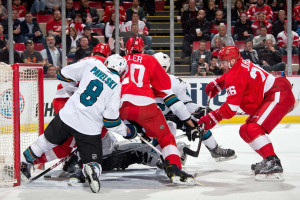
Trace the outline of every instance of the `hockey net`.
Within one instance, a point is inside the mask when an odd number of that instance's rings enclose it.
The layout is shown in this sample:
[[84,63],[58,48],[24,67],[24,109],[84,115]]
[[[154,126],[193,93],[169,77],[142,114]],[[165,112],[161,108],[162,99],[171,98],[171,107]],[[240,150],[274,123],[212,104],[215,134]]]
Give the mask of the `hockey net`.
[[0,63],[0,187],[7,186],[15,186],[20,185],[20,156],[23,151],[36,140],[39,135],[43,133],[44,129],[43,102],[43,66],[38,64],[20,64],[8,65],[4,63]]

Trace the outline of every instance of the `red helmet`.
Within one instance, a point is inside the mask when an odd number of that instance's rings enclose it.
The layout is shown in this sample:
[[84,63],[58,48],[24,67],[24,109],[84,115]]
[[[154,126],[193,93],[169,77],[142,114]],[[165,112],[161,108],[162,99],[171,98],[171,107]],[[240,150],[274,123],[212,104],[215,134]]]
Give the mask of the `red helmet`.
[[234,46],[227,46],[223,48],[219,51],[219,52],[218,56],[220,60],[230,60],[234,58],[237,60],[241,57],[240,52],[238,48]]
[[93,54],[97,53],[101,53],[102,54],[106,57],[110,56],[111,55],[111,51],[109,45],[104,43],[98,43],[93,49]]
[[135,50],[139,52],[142,52],[144,48],[144,43],[142,38],[140,37],[132,37],[131,39],[130,37],[126,43],[126,54],[131,54],[133,50]]

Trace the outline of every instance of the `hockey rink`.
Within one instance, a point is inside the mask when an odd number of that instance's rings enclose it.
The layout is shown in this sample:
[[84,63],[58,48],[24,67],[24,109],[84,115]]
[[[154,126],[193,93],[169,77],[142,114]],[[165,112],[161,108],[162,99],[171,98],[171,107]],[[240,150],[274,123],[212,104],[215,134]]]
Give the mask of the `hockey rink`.
[[[193,174],[197,173],[197,180],[203,186],[184,186],[171,184],[166,176],[162,173],[156,173],[156,169],[141,165],[133,165],[124,171],[104,172],[102,176],[101,189],[100,193],[95,194],[90,191],[89,187],[73,187],[67,186],[67,181],[63,180],[57,181],[40,179],[32,183],[23,184],[19,187],[9,188],[0,188],[0,200],[38,200],[43,199],[52,200],[66,200],[70,199],[91,200],[95,199],[113,200],[117,199],[124,200],[141,200],[145,199],[162,200],[216,200],[257,200],[261,199],[268,200],[293,200],[300,199],[300,124],[281,124],[271,133],[270,138],[273,143],[275,150],[283,165],[285,182],[261,182],[255,181],[254,176],[251,172],[250,167],[251,164],[261,161],[261,158],[239,137],[239,129],[240,125],[236,124],[232,125],[225,125],[221,124],[212,129],[213,134],[220,145],[225,148],[231,148],[236,151],[237,159],[225,162],[217,163],[212,159],[207,149],[203,145],[198,158],[189,157],[184,168],[187,172]],[[60,166],[51,172],[52,176],[59,174],[61,168]],[[191,148],[196,149],[197,143],[193,142]]]

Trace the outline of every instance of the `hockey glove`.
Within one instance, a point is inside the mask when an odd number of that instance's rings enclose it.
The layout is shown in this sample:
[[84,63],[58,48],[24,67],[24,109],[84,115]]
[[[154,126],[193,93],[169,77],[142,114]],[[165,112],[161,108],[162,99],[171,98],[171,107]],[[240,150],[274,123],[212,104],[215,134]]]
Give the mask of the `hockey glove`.
[[200,132],[198,128],[199,127],[187,127],[186,134],[189,141],[196,141],[194,140],[200,136]]
[[217,123],[223,119],[223,118],[220,112],[218,111],[220,110],[215,110],[217,111],[212,111],[210,112],[206,115],[200,118],[200,121],[199,119],[198,123],[201,128],[202,124],[206,125],[204,127],[205,130],[209,130],[214,127]]
[[212,98],[217,95],[217,93],[221,92],[224,86],[224,81],[222,81],[218,78],[208,84],[205,89],[205,92],[208,96],[211,91],[211,96],[210,94],[211,98]]
[[131,124],[126,124],[126,125],[130,131],[129,133],[127,130],[127,135],[123,137],[126,139],[134,139],[137,135],[137,130],[135,126]]
[[[199,119],[205,115],[205,108],[203,107],[198,107],[200,108],[196,109],[194,113],[192,113],[192,116],[196,118],[197,119]],[[207,110],[208,108],[207,113],[208,113],[212,111],[212,109],[208,107]]]

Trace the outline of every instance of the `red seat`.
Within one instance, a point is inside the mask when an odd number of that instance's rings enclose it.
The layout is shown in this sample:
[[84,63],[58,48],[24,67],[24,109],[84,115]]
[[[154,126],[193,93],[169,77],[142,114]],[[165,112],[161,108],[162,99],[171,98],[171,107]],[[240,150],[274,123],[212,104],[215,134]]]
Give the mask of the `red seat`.
[[[198,49],[199,49],[200,42],[198,41],[194,41],[193,44],[193,51],[197,50]],[[211,45],[210,41],[207,41],[206,45],[206,49],[210,51],[211,49]]]
[[[299,56],[297,55],[292,55],[292,64],[299,64]],[[282,62],[288,63],[287,62],[287,55],[282,55]]]
[[273,21],[274,23],[277,19],[278,12],[273,12],[272,22]]
[[91,30],[95,33],[100,36],[103,36],[103,30],[100,28],[91,28]]
[[126,10],[130,8],[131,6],[132,8],[132,4],[134,3],[130,2],[123,2],[123,6]]
[[236,41],[234,42],[236,47],[240,49],[238,50],[242,50],[245,49],[245,41]]
[[37,14],[36,17],[37,22],[40,23],[46,23],[51,20],[53,19],[53,14],[47,14],[45,15]]
[[81,6],[80,1],[73,1],[73,8],[77,10],[80,9]]
[[104,4],[105,7],[112,6],[113,6],[113,2],[111,1],[105,1]]
[[155,9],[156,11],[160,11],[164,10],[164,1],[155,1]]
[[16,49],[14,50],[20,51],[24,51],[25,50],[25,46],[24,43],[15,43],[14,48]]
[[102,3],[102,2],[89,1],[89,6],[94,8],[97,9],[102,9],[103,8]]
[[40,51],[44,49],[44,47],[42,43],[34,43],[34,49],[38,51]]

